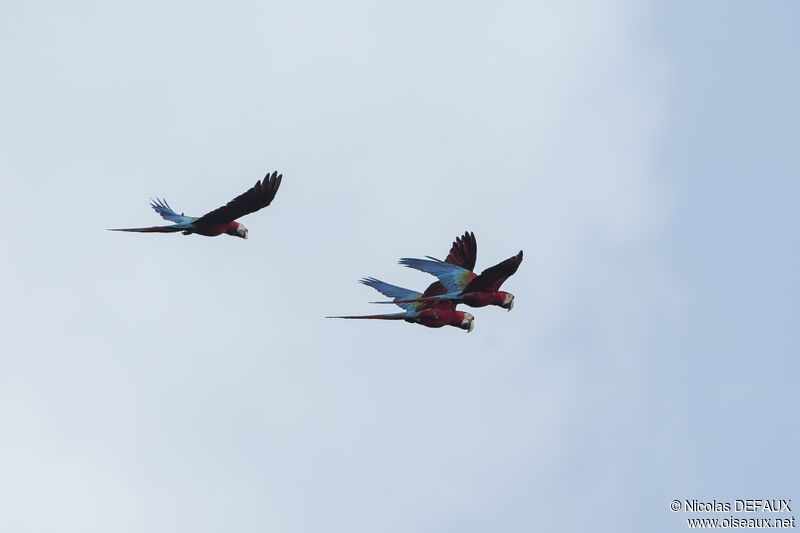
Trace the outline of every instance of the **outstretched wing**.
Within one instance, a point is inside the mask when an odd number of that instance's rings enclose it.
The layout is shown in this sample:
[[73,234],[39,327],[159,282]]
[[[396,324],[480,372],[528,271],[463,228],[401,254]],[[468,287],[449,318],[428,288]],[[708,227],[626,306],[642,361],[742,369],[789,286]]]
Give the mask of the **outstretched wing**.
[[444,286],[447,292],[461,292],[476,274],[462,267],[433,258],[425,259],[403,258],[398,262],[402,265],[422,271],[436,276]]
[[[398,295],[393,302],[372,302],[376,303],[395,303],[399,305],[407,303],[415,303],[420,304],[417,310],[424,308],[431,307],[454,309],[456,305],[448,300],[458,296],[460,291],[449,293],[441,281],[436,281],[428,286],[424,293],[418,297],[413,297]],[[469,270],[473,269],[476,259],[477,247],[475,238],[473,233],[467,231],[462,237],[457,237],[453,243],[445,262]],[[409,302],[405,301],[398,302],[397,300],[414,300]]]
[[179,224],[188,225],[195,221],[198,218],[194,217],[186,216],[182,213],[180,215],[175,212],[164,199],[157,198],[154,200],[151,199],[151,206],[163,219]]
[[[476,241],[473,233],[467,231],[462,237],[457,237],[453,243],[445,262],[473,271],[476,259],[477,249]],[[428,297],[444,295],[448,291],[440,281],[435,281],[427,287],[423,294],[423,297]]]
[[505,280],[516,272],[523,259],[523,253],[521,250],[517,255],[488,268],[469,282],[467,286],[463,289],[464,292],[491,291],[498,291],[500,287]]
[[258,181],[251,189],[233,199],[225,205],[206,214],[196,220],[197,224],[212,223],[225,223],[233,221],[245,215],[252,213],[270,205],[276,194],[281,182],[282,176],[275,171],[271,175],[267,174],[263,179]]
[[[384,295],[395,300],[412,300],[422,297],[421,293],[386,283],[372,277],[359,280],[359,282],[373,288]],[[417,302],[405,302],[403,303],[397,303],[397,305],[407,311],[414,311],[421,305]]]
[[461,237],[457,237],[453,243],[449,253],[444,262],[459,266],[470,271],[474,270],[477,253],[477,245],[474,233],[468,231]]

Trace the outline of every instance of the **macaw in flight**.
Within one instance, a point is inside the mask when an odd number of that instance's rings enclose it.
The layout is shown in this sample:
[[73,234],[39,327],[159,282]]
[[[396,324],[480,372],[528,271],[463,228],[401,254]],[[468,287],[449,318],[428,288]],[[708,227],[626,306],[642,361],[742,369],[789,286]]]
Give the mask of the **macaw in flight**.
[[[474,324],[474,315],[456,310],[456,304],[448,300],[433,297],[446,292],[445,287],[438,281],[433,283],[422,293],[389,284],[373,278],[363,278],[360,282],[377,290],[386,296],[394,299],[391,303],[395,303],[405,311],[402,313],[375,315],[326,317],[330,318],[404,320],[433,328],[449,325],[472,331]],[[476,249],[474,238],[469,239],[469,234],[465,233],[464,238],[456,238],[446,259],[450,264],[474,268]]]
[[174,223],[173,225],[138,228],[112,229],[109,231],[143,232],[154,232],[169,233],[182,231],[184,235],[195,234],[207,236],[217,236],[223,233],[245,239],[248,237],[248,230],[244,225],[236,221],[236,219],[259,210],[270,205],[276,194],[280,185],[282,176],[275,171],[257,182],[251,189],[233,199],[225,205],[199,217],[186,216],[182,213],[178,215],[164,200],[158,199],[151,201],[151,207],[163,218]]
[[[475,241],[474,234],[467,232],[462,240],[469,242],[461,248],[472,250],[472,262],[465,266],[455,264],[428,256],[428,259],[403,258],[398,263],[436,276],[445,289],[444,293],[416,299],[401,300],[400,303],[427,302],[445,298],[455,303],[462,303],[471,307],[482,307],[488,305],[497,305],[510,311],[514,304],[514,296],[510,293],[498,290],[503,282],[517,271],[523,259],[523,252],[484,270],[479,276],[472,271],[477,247]],[[399,303],[395,302],[374,302],[377,303]]]
[[448,300],[440,300],[431,302],[421,301],[412,301],[423,298],[424,294],[386,283],[374,278],[365,278],[358,281],[364,284],[374,288],[386,296],[392,298],[405,311],[399,313],[355,316],[333,316],[325,318],[361,319],[404,320],[411,323],[417,323],[430,328],[438,328],[448,325],[471,331],[474,326],[474,316],[469,313],[456,310],[456,304]]

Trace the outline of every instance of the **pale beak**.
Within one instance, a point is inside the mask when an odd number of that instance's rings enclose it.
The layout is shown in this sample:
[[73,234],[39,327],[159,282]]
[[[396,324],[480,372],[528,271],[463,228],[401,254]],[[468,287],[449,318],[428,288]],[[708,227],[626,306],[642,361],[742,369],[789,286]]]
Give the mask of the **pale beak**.
[[507,310],[509,312],[513,309],[514,305],[514,300],[511,300],[511,301]]
[[470,321],[469,326],[468,333],[472,331],[474,327],[474,321]]

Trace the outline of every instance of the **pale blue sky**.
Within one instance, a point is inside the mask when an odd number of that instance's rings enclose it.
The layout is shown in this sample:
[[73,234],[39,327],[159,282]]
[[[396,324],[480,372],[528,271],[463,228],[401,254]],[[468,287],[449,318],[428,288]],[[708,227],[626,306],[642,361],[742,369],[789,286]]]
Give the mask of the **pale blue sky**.
[[[663,422],[659,434],[665,452],[672,448],[670,487],[696,487],[696,492],[737,499],[736,494],[791,494],[797,490],[798,462],[792,458],[800,440],[797,424],[797,356],[798,242],[797,235],[800,156],[795,148],[800,117],[797,99],[800,77],[792,65],[800,48],[791,26],[800,13],[796,4],[776,2],[759,6],[738,2],[685,4],[682,8],[660,6],[655,34],[672,56],[673,98],[668,126],[658,165],[671,178],[676,194],[671,219],[660,242],[672,279],[684,292],[681,311],[654,340],[653,396],[660,399],[649,413]],[[678,411],[667,399],[677,395]]]
[[[672,499],[796,498],[800,433],[797,427],[798,175],[798,8],[790,2],[579,2],[474,4],[414,2],[392,7],[365,2],[219,5],[178,1],[130,5],[82,2],[12,3],[0,23],[0,63],[4,68],[0,197],[5,199],[0,378],[0,531],[343,531],[683,531],[686,516],[667,509]],[[476,232],[479,270],[524,250],[525,262],[503,288],[515,294],[515,310],[477,309],[473,333],[405,324],[324,320],[324,315],[368,313],[377,293],[355,282],[364,275],[420,290],[432,280],[396,264],[397,257],[445,254],[453,238],[468,229]],[[231,199],[273,168],[285,174],[274,205],[244,219],[250,239],[117,234],[104,228],[156,224],[148,197],[165,197],[176,210],[197,216]]]

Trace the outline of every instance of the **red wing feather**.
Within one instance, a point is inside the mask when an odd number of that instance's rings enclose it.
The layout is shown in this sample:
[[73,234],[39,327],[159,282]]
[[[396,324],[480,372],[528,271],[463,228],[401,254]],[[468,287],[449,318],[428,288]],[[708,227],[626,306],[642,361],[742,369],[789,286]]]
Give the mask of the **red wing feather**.
[[282,176],[275,171],[271,175],[267,174],[263,179],[258,181],[251,189],[233,199],[225,205],[206,214],[195,221],[196,224],[215,223],[225,223],[233,221],[245,215],[252,213],[270,205],[276,194],[281,182]]
[[428,297],[441,295],[446,293],[446,290],[442,283],[437,281],[428,286],[428,287],[424,292],[422,296],[424,298]]
[[456,309],[456,305],[455,303],[445,299],[434,299],[427,302],[423,302],[422,309],[429,308],[435,308],[444,310],[455,311]]
[[523,259],[523,253],[521,250],[517,255],[510,258],[484,270],[481,274],[470,281],[464,289],[463,293],[486,291],[498,291],[500,287],[505,280],[516,272]]
[[453,243],[448,256],[446,257],[445,262],[458,266],[470,271],[474,270],[477,253],[477,245],[474,233],[468,231],[461,237],[457,237]]

